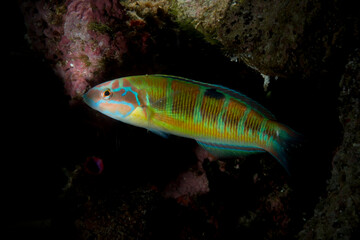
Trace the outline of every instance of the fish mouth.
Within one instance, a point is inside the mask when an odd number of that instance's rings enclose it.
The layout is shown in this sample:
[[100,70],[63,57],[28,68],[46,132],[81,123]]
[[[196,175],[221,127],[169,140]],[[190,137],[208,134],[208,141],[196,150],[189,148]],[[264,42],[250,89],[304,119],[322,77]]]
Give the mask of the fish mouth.
[[[100,109],[99,108],[99,104],[95,101],[96,100],[96,97],[97,91],[95,91],[91,89],[89,91],[82,95],[83,101],[90,107],[96,110]],[[93,99],[95,98],[95,100]]]
[[82,95],[83,100],[86,104],[90,106],[90,102],[88,96],[88,92]]
[[95,103],[94,101],[89,94],[90,91],[88,91],[88,92],[82,95],[83,101],[90,107],[94,109],[95,109]]

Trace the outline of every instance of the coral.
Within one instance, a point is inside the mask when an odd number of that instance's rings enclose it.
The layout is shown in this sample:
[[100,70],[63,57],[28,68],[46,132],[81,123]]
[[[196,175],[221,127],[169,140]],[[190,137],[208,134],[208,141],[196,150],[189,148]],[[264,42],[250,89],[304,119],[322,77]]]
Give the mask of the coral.
[[25,2],[21,5],[25,18],[28,30],[27,36],[33,48],[43,53],[48,60],[53,64],[56,72],[65,82],[65,89],[72,98],[81,95],[89,85],[89,82],[98,80],[105,69],[103,64],[108,58],[121,64],[124,55],[127,51],[127,40],[125,39],[123,31],[126,20],[125,14],[119,2],[114,0],[96,1],[69,0],[67,1],[56,1],[55,4],[47,1]]
[[300,232],[299,239],[356,239],[360,237],[360,233],[359,229],[360,223],[360,129],[360,51],[358,48],[349,59],[340,83],[341,88],[340,99],[340,119],[344,128],[343,141],[333,159],[332,166],[332,175],[329,181],[327,189],[327,196],[321,200],[315,209],[314,215],[306,224],[303,231]]

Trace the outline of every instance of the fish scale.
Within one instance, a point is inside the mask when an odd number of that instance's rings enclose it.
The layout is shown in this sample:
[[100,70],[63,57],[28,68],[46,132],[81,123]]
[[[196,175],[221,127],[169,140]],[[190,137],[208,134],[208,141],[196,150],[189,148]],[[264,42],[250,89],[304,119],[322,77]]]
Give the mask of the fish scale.
[[204,148],[217,157],[235,157],[248,154],[267,151],[271,154],[287,169],[287,155],[288,145],[296,140],[299,135],[288,127],[276,121],[273,115],[258,103],[242,94],[228,88],[217,85],[204,83],[180,77],[164,75],[142,75],[121,78],[106,82],[92,88],[83,97],[85,102],[91,107],[115,119],[137,126],[146,128],[163,136],[171,134],[194,139]]

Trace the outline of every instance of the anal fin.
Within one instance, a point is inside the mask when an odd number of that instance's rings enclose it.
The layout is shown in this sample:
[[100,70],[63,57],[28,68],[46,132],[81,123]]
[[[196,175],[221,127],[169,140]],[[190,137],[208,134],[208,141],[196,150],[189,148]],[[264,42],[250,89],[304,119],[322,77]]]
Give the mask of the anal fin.
[[197,140],[197,143],[206,150],[214,156],[220,158],[226,158],[235,157],[246,156],[250,154],[265,152],[265,150],[261,148],[249,146],[234,145],[226,144],[220,144],[201,141]]
[[162,131],[153,129],[149,129],[149,131],[164,138],[169,138],[170,133],[169,135],[168,133]]

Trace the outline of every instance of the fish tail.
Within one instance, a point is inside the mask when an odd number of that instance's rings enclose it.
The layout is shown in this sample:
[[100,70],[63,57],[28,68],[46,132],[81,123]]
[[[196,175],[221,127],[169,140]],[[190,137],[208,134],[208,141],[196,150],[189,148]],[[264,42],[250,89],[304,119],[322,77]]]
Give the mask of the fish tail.
[[298,149],[303,141],[303,136],[285,125],[281,124],[278,124],[278,133],[276,138],[275,136],[275,140],[272,145],[267,151],[277,159],[279,163],[283,166],[289,175],[290,175],[289,164],[289,158],[290,160],[292,154],[295,153],[296,149]]

